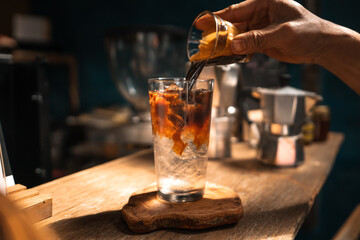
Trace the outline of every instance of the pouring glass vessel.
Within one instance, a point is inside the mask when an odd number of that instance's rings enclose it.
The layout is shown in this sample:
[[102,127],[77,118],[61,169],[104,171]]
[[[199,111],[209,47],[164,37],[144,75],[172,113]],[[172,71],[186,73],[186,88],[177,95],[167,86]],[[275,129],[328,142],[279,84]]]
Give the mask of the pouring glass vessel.
[[236,55],[232,53],[231,44],[233,37],[241,33],[233,24],[220,18],[220,17],[209,11],[201,12],[194,21],[190,29],[187,42],[187,52],[189,60],[192,62],[206,61],[207,66],[208,64],[224,65],[239,62],[247,62],[249,59],[247,55]]

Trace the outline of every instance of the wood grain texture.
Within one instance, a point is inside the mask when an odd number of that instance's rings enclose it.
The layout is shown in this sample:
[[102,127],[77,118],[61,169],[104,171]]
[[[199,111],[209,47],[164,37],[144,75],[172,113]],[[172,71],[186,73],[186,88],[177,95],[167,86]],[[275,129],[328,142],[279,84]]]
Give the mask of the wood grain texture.
[[29,189],[27,190],[19,191],[12,193],[7,196],[7,198],[13,201],[17,201],[28,198],[38,195],[39,195],[39,192],[35,190],[31,189]]
[[52,196],[49,194],[38,194],[38,195],[18,201],[15,203],[20,206],[20,208],[29,218],[32,222],[37,222],[43,220],[52,216]]
[[132,193],[143,188],[155,180],[155,174],[153,162],[153,151],[150,149],[97,166],[36,187],[39,192],[51,193],[53,197],[53,216],[41,222],[41,225],[50,227],[56,235],[55,239],[144,239],[260,239],[268,238],[281,239],[293,239],[301,226],[315,199],[330,172],[336,156],[343,139],[343,135],[338,133],[331,133],[325,143],[315,143],[305,148],[305,163],[297,168],[276,168],[265,166],[254,160],[256,152],[248,149],[245,145],[240,143],[233,146],[233,158],[228,160],[209,161],[207,179],[212,182],[229,187],[235,190],[241,198],[244,209],[244,214],[241,220],[235,225],[214,228],[207,230],[161,230],[139,235],[130,231],[122,217],[121,210],[126,203]]
[[239,221],[243,213],[243,209],[239,195],[230,188],[207,182],[204,197],[199,201],[188,203],[169,203],[159,199],[157,196],[157,189],[155,184],[145,188],[133,194],[130,198],[128,203],[122,208],[122,215],[128,226],[133,232],[142,233],[153,231],[158,229],[167,228],[196,229],[202,229],[229,224],[235,223]]
[[14,194],[20,191],[26,190],[27,188],[26,186],[19,184],[17,184],[13,186],[7,188],[7,194],[9,195]]
[[16,185],[9,187],[7,191],[8,195],[6,197],[16,204],[22,212],[33,222],[37,222],[43,220],[52,216],[52,196],[49,194],[42,194],[38,191],[34,189],[28,189],[24,186],[16,183]]

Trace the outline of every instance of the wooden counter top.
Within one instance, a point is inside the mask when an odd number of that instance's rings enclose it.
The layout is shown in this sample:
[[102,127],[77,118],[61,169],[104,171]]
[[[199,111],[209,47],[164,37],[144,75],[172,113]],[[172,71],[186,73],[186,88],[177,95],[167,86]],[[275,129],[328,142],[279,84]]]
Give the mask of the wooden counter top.
[[34,189],[44,193],[51,193],[53,197],[53,217],[38,223],[52,229],[59,239],[77,240],[86,239],[227,239],[261,239],[265,238],[288,239],[293,239],[296,235],[322,186],[331,170],[338,151],[343,139],[343,135],[339,133],[331,133],[325,143],[315,143],[305,148],[305,163],[297,168],[276,168],[264,166],[254,160],[255,151],[248,149],[243,143],[234,144],[232,160],[209,161],[207,180],[233,188],[241,197],[244,208],[244,216],[237,224],[228,226],[199,231],[179,230],[174,229],[157,231],[146,234],[134,234],[127,227],[121,216],[121,208],[126,204],[131,193],[146,186],[155,181],[152,149],[142,151],[65,177],[39,186]]

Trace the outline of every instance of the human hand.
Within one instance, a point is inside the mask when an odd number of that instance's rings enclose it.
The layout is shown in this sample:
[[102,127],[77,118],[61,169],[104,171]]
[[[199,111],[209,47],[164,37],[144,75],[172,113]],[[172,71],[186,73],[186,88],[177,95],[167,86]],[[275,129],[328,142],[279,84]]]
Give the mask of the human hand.
[[245,32],[234,37],[232,44],[232,51],[236,54],[250,54],[255,52],[259,52],[281,61],[293,63],[316,63],[323,50],[326,46],[328,32],[332,30],[331,23],[316,16],[307,10],[297,2],[290,0],[249,0],[236,4],[220,11],[214,13],[223,19],[233,23],[239,30]]

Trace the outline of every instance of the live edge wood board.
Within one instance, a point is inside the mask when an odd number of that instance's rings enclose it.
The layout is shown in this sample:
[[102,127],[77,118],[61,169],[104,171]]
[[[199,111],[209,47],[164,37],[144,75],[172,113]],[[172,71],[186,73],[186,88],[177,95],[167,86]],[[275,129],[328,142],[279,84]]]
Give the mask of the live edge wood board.
[[340,146],[343,140],[343,135],[339,133],[331,133],[326,142],[313,144],[305,148],[305,163],[297,168],[274,168],[263,165],[254,160],[256,151],[248,149],[246,145],[241,143],[233,145],[232,159],[209,161],[208,168],[208,180],[234,189],[240,196],[244,209],[244,214],[241,220],[236,224],[204,230],[184,230],[172,229],[160,230],[145,234],[136,234],[129,230],[122,218],[121,209],[126,204],[131,193],[143,188],[155,181],[155,175],[153,161],[153,151],[149,149],[68,176],[36,187],[38,191],[52,194],[53,200],[53,216],[37,224],[50,228],[54,234],[54,239],[80,240],[85,239],[226,239],[294,239],[322,186],[331,170]]

